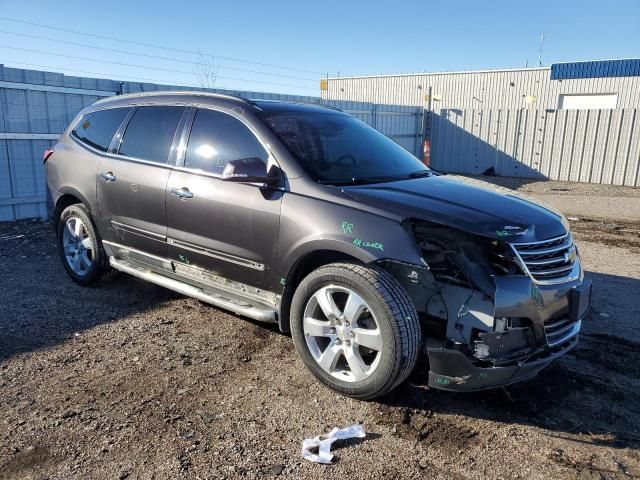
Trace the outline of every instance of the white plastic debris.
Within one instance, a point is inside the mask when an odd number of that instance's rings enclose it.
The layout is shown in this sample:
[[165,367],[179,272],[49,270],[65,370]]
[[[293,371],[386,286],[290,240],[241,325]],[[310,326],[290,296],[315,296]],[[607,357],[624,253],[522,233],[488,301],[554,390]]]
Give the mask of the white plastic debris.
[[4,235],[0,236],[0,241],[10,240],[23,238],[25,236],[21,234],[18,235]]
[[[302,452],[303,458],[313,462],[325,464],[330,464],[334,456],[330,451],[332,444],[337,440],[341,440],[353,438],[364,438],[366,434],[362,426],[357,424],[340,429],[335,427],[326,435],[321,435],[311,439],[305,439],[302,444]],[[318,454],[312,453],[311,449],[318,448]]]

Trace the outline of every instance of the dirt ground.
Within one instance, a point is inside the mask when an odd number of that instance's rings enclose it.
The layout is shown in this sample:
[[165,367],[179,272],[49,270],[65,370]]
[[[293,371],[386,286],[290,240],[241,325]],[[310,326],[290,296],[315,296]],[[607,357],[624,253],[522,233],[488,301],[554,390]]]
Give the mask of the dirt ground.
[[[447,393],[426,388],[424,366],[419,367],[405,384],[380,401],[361,402],[338,396],[317,383],[298,360],[289,337],[270,326],[255,323],[124,275],[111,283],[88,289],[74,285],[64,272],[55,251],[53,234],[48,224],[28,221],[0,225],[0,478],[64,479],[287,478],[591,478],[595,479],[640,477],[640,296],[640,221],[582,216],[571,222],[589,275],[594,281],[594,308],[584,324],[579,347],[531,381],[503,389],[471,394]],[[358,422],[368,431],[366,439],[336,444],[337,463],[326,466],[303,461],[299,450],[303,439]],[[638,190],[622,189],[620,209],[625,209],[625,199],[640,197]],[[573,196],[567,194],[563,211],[572,215]],[[529,185],[513,185],[535,195],[545,195]],[[576,196],[590,196],[590,187],[581,186]]]

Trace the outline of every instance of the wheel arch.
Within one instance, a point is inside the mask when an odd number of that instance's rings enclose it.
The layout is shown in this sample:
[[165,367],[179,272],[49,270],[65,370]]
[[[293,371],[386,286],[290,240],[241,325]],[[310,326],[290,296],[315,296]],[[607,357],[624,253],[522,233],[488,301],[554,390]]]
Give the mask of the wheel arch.
[[91,209],[89,205],[78,192],[73,190],[64,192],[60,195],[56,201],[54,209],[54,213],[53,218],[54,226],[57,226],[58,221],[61,213],[65,209],[71,205],[78,204],[82,204],[89,209]]
[[282,332],[290,332],[290,308],[293,295],[297,287],[304,278],[310,273],[316,269],[329,264],[337,262],[349,262],[362,264],[366,262],[362,259],[344,251],[333,249],[319,249],[308,252],[296,260],[291,267],[286,278],[286,283],[282,292],[278,318],[279,327]]

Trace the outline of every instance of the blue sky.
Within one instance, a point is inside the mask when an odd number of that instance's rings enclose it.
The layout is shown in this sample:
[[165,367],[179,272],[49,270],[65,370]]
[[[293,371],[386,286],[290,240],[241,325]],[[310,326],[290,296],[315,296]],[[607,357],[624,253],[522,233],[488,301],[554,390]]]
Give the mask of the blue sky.
[[[196,51],[233,58],[212,60],[217,67],[216,87],[311,95],[319,95],[319,78],[322,74],[345,75],[508,68],[537,65],[540,36],[544,33],[542,65],[565,61],[640,57],[640,0],[594,1],[590,0],[486,1],[312,1],[286,2],[277,0],[220,2],[202,0],[177,2],[140,0],[97,2],[70,0],[62,2],[0,0],[0,16],[40,24],[176,49],[180,51],[129,44],[0,19],[0,62],[10,66],[51,70],[80,75],[138,79],[145,78],[179,84],[198,84],[202,81],[194,72],[198,58]],[[86,46],[116,49],[148,56],[111,52],[90,48]],[[49,39],[78,43],[85,46],[57,43]],[[93,72],[104,75],[83,74],[72,70]],[[173,60],[161,60],[155,56],[169,57]],[[49,68],[29,67],[27,63]]]

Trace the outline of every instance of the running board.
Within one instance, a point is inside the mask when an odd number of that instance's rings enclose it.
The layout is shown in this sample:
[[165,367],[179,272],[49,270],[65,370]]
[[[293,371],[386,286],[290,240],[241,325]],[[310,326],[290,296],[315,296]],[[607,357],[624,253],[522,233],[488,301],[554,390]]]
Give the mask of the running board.
[[275,310],[272,310],[265,307],[253,305],[240,299],[232,298],[225,293],[205,292],[199,288],[159,274],[147,269],[142,268],[114,257],[110,257],[110,264],[115,269],[158,285],[179,293],[202,301],[215,306],[253,319],[258,321],[274,323],[277,322]]

